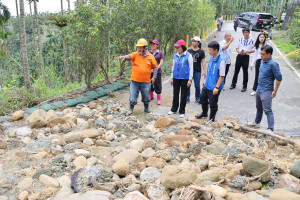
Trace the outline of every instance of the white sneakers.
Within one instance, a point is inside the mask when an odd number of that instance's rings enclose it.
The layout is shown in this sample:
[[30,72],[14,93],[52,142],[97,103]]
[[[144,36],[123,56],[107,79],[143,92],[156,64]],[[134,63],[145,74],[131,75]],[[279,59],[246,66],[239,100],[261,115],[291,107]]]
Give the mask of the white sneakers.
[[258,124],[255,122],[248,122],[247,124],[248,126],[252,126],[258,128],[260,127],[260,124]]
[[[177,113],[175,112],[169,111],[168,114],[168,115],[172,115]],[[185,116],[185,114],[180,114],[179,116],[180,118],[184,118]]]
[[171,111],[170,111],[169,110],[168,115],[172,115],[176,113]]
[[255,96],[256,92],[254,91],[253,90],[250,94],[250,96]]

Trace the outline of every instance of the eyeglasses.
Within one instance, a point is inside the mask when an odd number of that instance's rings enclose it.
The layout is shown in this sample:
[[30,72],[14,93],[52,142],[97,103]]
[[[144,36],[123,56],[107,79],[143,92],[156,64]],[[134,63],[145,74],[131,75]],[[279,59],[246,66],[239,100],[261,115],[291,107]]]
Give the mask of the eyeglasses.
[[267,54],[265,53],[259,53],[263,56]]

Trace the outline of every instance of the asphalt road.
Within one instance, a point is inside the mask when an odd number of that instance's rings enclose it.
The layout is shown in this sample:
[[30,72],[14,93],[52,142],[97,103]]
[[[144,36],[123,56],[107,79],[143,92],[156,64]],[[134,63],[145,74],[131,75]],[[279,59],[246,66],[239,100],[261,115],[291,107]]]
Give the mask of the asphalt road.
[[[239,74],[237,86],[235,90],[229,90],[230,84],[232,80],[236,58],[237,54],[235,50],[237,44],[238,38],[242,37],[242,29],[238,28],[237,32],[234,32],[233,23],[229,22],[224,22],[221,32],[215,31],[210,37],[205,40],[208,42],[213,40],[220,41],[223,39],[226,32],[230,32],[234,38],[234,40],[230,46],[232,50],[231,60],[232,64],[228,73],[225,88],[221,93],[219,100],[219,110],[216,117],[217,122],[226,116],[232,116],[238,118],[242,124],[248,121],[254,121],[256,111],[255,96],[250,96],[254,80],[255,70],[251,71],[249,66],[249,74],[248,91],[241,93],[243,75],[241,70]],[[273,101],[273,110],[275,118],[275,131],[282,132],[287,135],[300,136],[300,79],[289,66],[282,57],[276,59],[279,63],[283,79],[277,95]],[[170,109],[172,104],[173,89],[170,83],[170,77],[165,77],[164,82],[162,96],[162,105],[156,105],[156,100],[151,102],[150,106],[154,113],[166,115]],[[194,115],[202,112],[201,105],[195,104],[194,87],[192,84],[191,93],[191,103],[187,104],[186,111],[186,116],[190,118],[194,118]],[[261,123],[261,129],[267,129],[267,122],[265,114]],[[134,113],[141,113],[143,105],[139,102]],[[256,40],[259,31],[251,31],[250,37]],[[280,53],[274,48],[273,57],[280,56]],[[206,49],[206,62],[208,65],[209,56],[208,52]],[[203,50],[208,48],[206,43],[202,41]],[[268,40],[267,43],[274,47],[274,43]],[[123,101],[123,103],[128,102],[127,96]],[[173,117],[179,117],[178,114]],[[251,63],[252,56],[251,55],[250,61]]]

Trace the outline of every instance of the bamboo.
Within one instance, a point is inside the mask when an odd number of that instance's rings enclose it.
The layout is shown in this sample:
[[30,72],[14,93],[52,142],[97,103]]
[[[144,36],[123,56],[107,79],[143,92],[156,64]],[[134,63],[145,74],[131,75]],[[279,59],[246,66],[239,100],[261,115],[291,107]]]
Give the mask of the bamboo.
[[269,131],[266,131],[252,128],[243,126],[240,126],[241,130],[246,131],[262,134],[270,136],[280,140],[288,142],[288,143],[293,145],[297,145],[299,146],[296,142],[288,138],[286,138],[282,136],[276,134]]

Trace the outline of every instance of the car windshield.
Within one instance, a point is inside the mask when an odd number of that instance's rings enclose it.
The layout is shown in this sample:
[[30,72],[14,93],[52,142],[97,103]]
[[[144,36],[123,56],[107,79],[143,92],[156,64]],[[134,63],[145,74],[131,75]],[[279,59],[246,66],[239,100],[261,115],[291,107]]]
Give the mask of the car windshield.
[[260,14],[259,17],[259,19],[271,19],[273,17],[270,15]]

